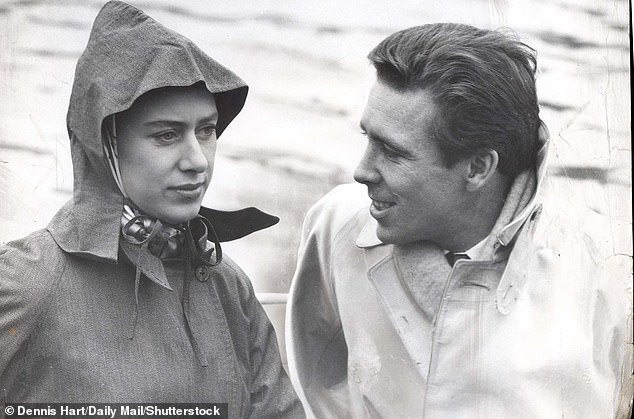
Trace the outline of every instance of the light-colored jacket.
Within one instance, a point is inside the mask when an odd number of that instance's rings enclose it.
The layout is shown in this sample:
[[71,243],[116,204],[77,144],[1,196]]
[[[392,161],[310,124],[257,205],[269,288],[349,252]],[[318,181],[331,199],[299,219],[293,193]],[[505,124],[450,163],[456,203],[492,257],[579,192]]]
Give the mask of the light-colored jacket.
[[[402,249],[381,243],[375,236],[375,223],[368,213],[369,202],[362,185],[339,186],[316,204],[306,216],[296,273],[287,312],[287,349],[291,378],[306,408],[319,418],[610,418],[626,414],[632,394],[631,276],[630,263],[605,251],[583,231],[583,226],[566,227],[566,221],[550,217],[534,199],[501,232],[497,242],[502,244],[491,261],[460,260],[450,269],[436,316],[426,317],[406,285],[427,267],[418,256],[425,243]],[[538,172],[543,176],[543,163]]]

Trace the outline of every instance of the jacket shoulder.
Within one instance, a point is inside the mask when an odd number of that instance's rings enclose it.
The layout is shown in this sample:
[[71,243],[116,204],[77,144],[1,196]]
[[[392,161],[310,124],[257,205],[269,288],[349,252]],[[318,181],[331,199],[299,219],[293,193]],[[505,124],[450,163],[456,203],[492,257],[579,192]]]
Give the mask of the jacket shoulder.
[[575,254],[579,257],[586,257],[595,264],[604,264],[615,259],[629,259],[631,252],[631,235],[627,234],[625,229],[614,228],[619,221],[590,209],[586,209],[575,214],[565,213],[548,205],[544,205],[535,233],[535,240],[538,245],[551,249],[559,255],[568,254]]
[[333,237],[352,221],[359,219],[359,215],[369,208],[369,199],[364,186],[357,184],[346,184],[337,186],[318,201],[308,212],[305,218],[304,225],[304,235],[315,229],[328,231]]

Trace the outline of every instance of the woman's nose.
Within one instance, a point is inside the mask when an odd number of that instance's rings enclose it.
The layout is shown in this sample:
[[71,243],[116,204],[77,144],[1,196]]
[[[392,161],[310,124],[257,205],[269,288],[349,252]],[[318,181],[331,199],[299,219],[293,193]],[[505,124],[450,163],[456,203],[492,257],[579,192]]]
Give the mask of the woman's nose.
[[369,144],[363,155],[354,172],[353,176],[356,181],[363,184],[376,183],[380,181],[381,177],[376,167],[376,155]]
[[183,141],[182,153],[179,160],[179,168],[184,171],[204,172],[207,170],[209,163],[202,146],[198,140],[194,132],[187,134]]

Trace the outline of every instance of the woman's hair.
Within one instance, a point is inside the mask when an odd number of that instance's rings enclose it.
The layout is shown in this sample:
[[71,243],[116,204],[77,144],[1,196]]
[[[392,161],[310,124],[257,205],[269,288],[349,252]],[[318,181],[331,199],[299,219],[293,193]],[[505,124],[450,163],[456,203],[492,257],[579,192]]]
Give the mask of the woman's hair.
[[447,167],[483,148],[495,150],[499,156],[499,170],[504,174],[513,176],[534,165],[537,148],[538,130],[541,123],[535,85],[536,58],[534,50],[520,41],[510,32],[484,30],[463,24],[441,23],[414,27],[397,32],[386,38],[371,51],[368,57],[376,69],[379,80],[399,90],[424,89],[431,94],[439,112],[434,121],[433,133]]

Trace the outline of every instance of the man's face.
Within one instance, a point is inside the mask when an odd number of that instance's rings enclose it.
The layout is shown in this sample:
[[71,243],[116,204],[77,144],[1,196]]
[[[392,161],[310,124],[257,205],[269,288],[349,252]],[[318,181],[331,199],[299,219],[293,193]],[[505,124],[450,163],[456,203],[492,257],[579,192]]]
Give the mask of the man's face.
[[216,149],[216,128],[218,113],[213,95],[201,86],[168,89],[160,94],[148,93],[139,100],[117,120],[118,137],[117,142],[120,169],[124,189],[134,204],[147,214],[171,224],[179,224],[190,220],[197,215],[212,176]]
[[385,243],[404,244],[421,240],[430,240],[443,247],[447,237],[454,232],[466,203],[464,175],[467,169],[464,160],[449,168],[444,165],[439,149],[431,135],[433,119],[440,117],[429,93],[422,89],[399,91],[379,81],[372,87],[360,124],[368,140],[367,148],[354,174],[355,180],[366,185],[372,202],[369,213],[378,221],[377,236]]

